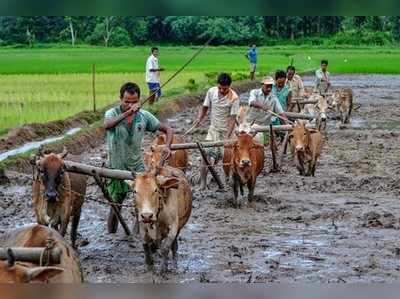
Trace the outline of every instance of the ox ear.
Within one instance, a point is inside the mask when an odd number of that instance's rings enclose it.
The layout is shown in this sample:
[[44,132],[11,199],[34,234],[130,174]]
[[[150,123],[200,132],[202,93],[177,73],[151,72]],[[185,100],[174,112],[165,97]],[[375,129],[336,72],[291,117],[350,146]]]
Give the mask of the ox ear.
[[37,280],[41,281],[45,281],[63,272],[64,270],[63,268],[55,267],[36,267],[32,268],[28,268],[25,270],[25,274],[28,281]]
[[167,177],[160,175],[156,177],[157,186],[163,189],[168,189],[172,188],[177,189],[179,186],[179,178],[175,177]]
[[65,146],[64,145],[62,153],[58,154],[58,157],[62,159],[64,159],[68,154],[68,152]]

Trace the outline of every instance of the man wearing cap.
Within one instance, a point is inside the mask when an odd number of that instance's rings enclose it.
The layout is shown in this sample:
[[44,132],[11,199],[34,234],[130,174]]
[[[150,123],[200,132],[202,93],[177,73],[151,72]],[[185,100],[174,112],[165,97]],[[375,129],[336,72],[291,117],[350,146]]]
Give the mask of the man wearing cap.
[[331,84],[329,78],[330,74],[327,70],[328,65],[328,61],[326,60],[322,60],[321,63],[321,68],[316,71],[315,74],[315,87],[314,91],[321,93],[319,94],[324,94],[328,92],[328,90],[331,86]]
[[[239,98],[235,91],[230,87],[232,82],[230,75],[222,72],[218,77],[218,86],[210,88],[207,93],[201,110],[197,119],[194,123],[194,127],[198,127],[201,123],[207,114],[208,110],[210,110],[210,125],[206,139],[206,141],[218,141],[226,139],[229,139],[232,134],[235,127],[235,122],[239,107]],[[205,189],[207,185],[207,180],[208,168],[204,161],[203,162],[201,168],[200,179],[201,189]],[[222,157],[222,152],[220,148],[216,147],[207,151],[208,156],[214,160],[214,166]]]
[[[284,110],[281,105],[278,98],[271,92],[275,80],[271,77],[265,77],[261,82],[263,86],[259,89],[255,89],[251,90],[249,98],[249,107],[250,107],[247,119],[250,123],[254,122],[255,125],[266,126],[270,126],[273,114],[278,115],[285,119]],[[257,133],[256,137],[261,143],[266,144],[267,142],[266,134]]]

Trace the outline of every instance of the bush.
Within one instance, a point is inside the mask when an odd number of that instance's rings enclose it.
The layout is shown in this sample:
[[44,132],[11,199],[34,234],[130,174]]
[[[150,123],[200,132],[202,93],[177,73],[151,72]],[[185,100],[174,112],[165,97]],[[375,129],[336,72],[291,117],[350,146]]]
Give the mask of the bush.
[[190,92],[194,92],[198,90],[199,89],[199,85],[196,83],[194,79],[190,78],[186,84],[184,88]]
[[360,30],[350,30],[348,31],[343,31],[336,34],[332,38],[327,40],[326,44],[329,45],[377,45],[381,46],[391,44],[393,41],[389,33],[385,32],[375,32]]
[[111,36],[109,44],[111,46],[117,46],[115,47],[122,46],[127,46],[131,45],[131,42],[128,31],[125,29],[119,26],[115,28]]

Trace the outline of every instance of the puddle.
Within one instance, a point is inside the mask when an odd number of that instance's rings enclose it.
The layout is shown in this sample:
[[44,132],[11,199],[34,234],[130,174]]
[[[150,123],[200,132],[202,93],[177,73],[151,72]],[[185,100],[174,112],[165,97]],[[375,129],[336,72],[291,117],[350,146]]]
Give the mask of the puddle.
[[55,137],[51,137],[40,141],[37,141],[29,142],[15,149],[4,152],[0,154],[0,161],[2,161],[10,157],[27,152],[33,149],[39,148],[42,145],[52,143],[56,141],[60,140],[68,136],[70,136],[76,134],[79,130],[80,132],[81,128],[74,128],[69,130],[64,134],[65,135]]

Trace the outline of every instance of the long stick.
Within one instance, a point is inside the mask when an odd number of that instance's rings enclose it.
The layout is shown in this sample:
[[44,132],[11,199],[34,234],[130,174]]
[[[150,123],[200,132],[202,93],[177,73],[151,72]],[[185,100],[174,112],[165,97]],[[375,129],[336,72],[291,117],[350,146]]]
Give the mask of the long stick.
[[202,146],[198,141],[197,144],[199,150],[201,154],[203,159],[211,173],[217,183],[219,188],[223,190],[224,186],[221,181],[218,174],[215,170],[214,168],[209,161],[206,153]]
[[275,137],[273,131],[272,125],[270,125],[269,137],[270,139],[270,146],[272,157],[273,167],[272,171],[277,171],[278,169],[276,161],[275,141]]
[[212,40],[214,37],[215,36],[211,36],[207,41],[197,52],[195,52],[193,56],[179,69],[165,82],[157,89],[144,100],[141,104],[142,107],[150,98],[151,98],[156,94],[167,84],[175,77],[188,65],[199,55]]
[[109,203],[114,212],[117,217],[118,221],[120,222],[124,230],[126,235],[129,236],[131,233],[126,223],[122,217],[119,211],[115,205],[105,186],[102,182],[98,173],[95,173],[94,178],[96,182],[100,188],[104,196]]

